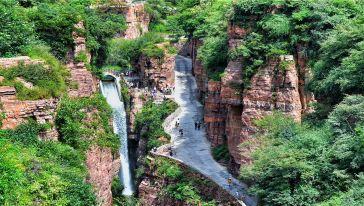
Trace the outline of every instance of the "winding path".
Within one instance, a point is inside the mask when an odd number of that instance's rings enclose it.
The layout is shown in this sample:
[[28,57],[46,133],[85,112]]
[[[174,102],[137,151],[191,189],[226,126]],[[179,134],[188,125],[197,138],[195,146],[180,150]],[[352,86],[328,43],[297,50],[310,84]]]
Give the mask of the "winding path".
[[[176,56],[175,77],[176,77],[175,84],[174,100],[180,105],[179,109],[167,118],[164,125],[166,132],[170,134],[172,138],[171,143],[174,153],[173,158],[178,160],[195,169],[215,182],[227,191],[233,196],[238,199],[242,205],[251,206],[257,205],[255,198],[246,195],[247,186],[234,178],[229,173],[226,168],[217,163],[213,158],[210,149],[210,143],[207,141],[205,132],[203,129],[199,131],[195,130],[194,121],[202,121],[203,107],[198,101],[196,97],[197,88],[195,79],[192,75],[192,64],[191,59],[180,56]],[[184,132],[183,136],[179,135],[178,129],[175,128],[175,123],[179,118],[180,126]],[[230,176],[233,180],[231,186],[228,185],[227,180]]]

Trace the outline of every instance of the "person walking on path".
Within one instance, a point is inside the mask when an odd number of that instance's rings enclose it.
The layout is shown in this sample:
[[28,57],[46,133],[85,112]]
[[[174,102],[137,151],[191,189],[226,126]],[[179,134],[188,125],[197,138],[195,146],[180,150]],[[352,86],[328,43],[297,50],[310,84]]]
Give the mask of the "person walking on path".
[[232,178],[230,176],[227,181],[228,182],[229,188],[231,188],[232,182]]
[[175,127],[178,128],[179,126],[179,117],[175,124]]
[[197,129],[200,130],[201,126],[201,122],[198,122],[197,125]]
[[195,122],[195,130],[197,130],[198,126],[198,122]]

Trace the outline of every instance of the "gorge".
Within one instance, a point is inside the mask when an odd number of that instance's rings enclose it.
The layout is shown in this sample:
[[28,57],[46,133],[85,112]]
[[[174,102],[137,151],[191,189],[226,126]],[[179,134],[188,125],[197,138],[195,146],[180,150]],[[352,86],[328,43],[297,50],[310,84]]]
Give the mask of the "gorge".
[[53,205],[152,206],[275,205],[364,206],[364,61],[364,0],[303,0],[299,1],[255,0],[150,0],[142,1],[120,0],[66,0],[62,1],[26,0],[0,0],[0,205]]

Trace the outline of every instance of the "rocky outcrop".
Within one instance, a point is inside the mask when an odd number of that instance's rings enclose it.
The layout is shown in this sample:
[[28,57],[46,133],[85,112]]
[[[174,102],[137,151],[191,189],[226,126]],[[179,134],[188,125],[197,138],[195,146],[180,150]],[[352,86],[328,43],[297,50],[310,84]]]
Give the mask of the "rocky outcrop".
[[221,102],[221,82],[215,81],[209,81],[208,84],[207,95],[205,99],[204,110],[204,120],[206,127],[205,127],[208,139],[211,143],[212,147],[216,147],[217,146],[225,143],[226,136],[225,135],[226,114],[226,110],[224,106]]
[[[272,58],[268,60],[266,65],[262,66],[252,78],[249,87],[243,89],[242,72],[244,68],[244,60],[239,58],[229,61],[222,78],[221,82],[208,81],[206,73],[196,55],[197,47],[201,45],[201,41],[193,39],[180,51],[186,54],[190,54],[193,61],[194,73],[202,98],[205,108],[204,120],[206,124],[206,131],[213,147],[224,143],[228,144],[229,151],[235,163],[239,165],[249,163],[251,151],[259,144],[253,137],[256,131],[254,121],[272,113],[274,111],[280,111],[290,116],[296,121],[300,121],[303,114],[309,111],[308,103],[313,101],[313,96],[305,91],[304,87],[308,77],[307,60],[300,48],[294,57],[289,55],[278,58]],[[228,28],[229,43],[229,49],[232,50],[242,44],[244,36],[251,31],[231,23]]]
[[208,79],[206,71],[203,67],[202,63],[197,57],[197,49],[201,46],[203,42],[200,40],[196,39],[192,39],[190,45],[186,48],[190,49],[190,52],[187,52],[187,54],[190,54],[192,59],[192,65],[193,73],[195,77],[198,90],[199,98],[202,99],[204,99],[203,98],[207,92],[208,83]]
[[114,176],[116,176],[118,172],[120,167],[120,163],[119,159],[115,159],[113,156],[110,148],[101,148],[98,146],[93,146],[86,152],[86,165],[88,169],[89,174],[87,180],[89,182],[94,186],[97,198],[98,198],[99,204],[104,206],[108,206],[112,205],[112,196],[111,187],[112,181]]
[[[241,117],[243,125],[242,127],[241,134],[235,141],[240,144],[253,136],[256,131],[254,121],[272,113],[274,111],[280,111],[292,117],[297,122],[301,121],[301,115],[302,107],[300,99],[298,80],[298,76],[294,61],[293,60],[293,56],[281,56],[281,59],[270,59],[267,66],[262,67],[252,78],[250,88],[244,91],[243,100],[244,108]],[[248,154],[250,153],[242,150],[249,150],[253,148],[240,147],[240,150],[237,144],[236,147],[232,150],[232,154],[237,162],[242,164],[250,162],[250,157],[241,155],[241,153]],[[287,63],[285,69],[280,66],[283,62]]]
[[[86,41],[85,37],[76,32],[73,32],[73,35],[75,46],[74,50],[71,54],[71,58],[66,66],[70,70],[71,76],[70,80],[72,85],[68,92],[71,97],[88,97],[96,92],[97,84],[97,80],[92,76],[91,72],[87,69],[86,64],[90,63],[91,56],[86,47]],[[87,59],[87,62],[74,62],[74,58],[82,54],[86,55]],[[83,22],[79,22],[79,23],[75,25],[75,30],[83,30],[84,28]]]
[[144,2],[138,2],[134,3],[126,2],[128,3],[125,9],[124,10],[124,15],[126,20],[127,26],[127,28],[123,35],[125,39],[134,39],[149,31],[148,30],[150,19],[149,14],[145,11],[145,7]]
[[29,118],[34,119],[41,124],[49,123],[51,126],[51,128],[40,134],[40,138],[44,140],[58,140],[58,133],[54,126],[54,116],[57,106],[57,100],[55,99],[42,100],[28,101],[21,101],[16,98],[16,91],[14,87],[2,86],[0,89],[0,100],[2,104],[1,110],[5,116],[3,120],[1,129],[13,129],[22,123],[26,122]]
[[[22,101],[17,99],[16,94],[16,89],[11,86],[0,86],[0,97],[1,107],[0,109],[4,117],[2,120],[2,124],[1,129],[13,129],[22,123],[26,122],[29,118],[37,121],[38,123],[43,124],[47,123],[52,127],[48,129],[40,134],[40,138],[44,140],[58,140],[58,133],[54,126],[54,115],[56,111],[58,100],[54,99],[39,100],[29,101]],[[0,68],[5,69],[13,67],[22,64],[26,65],[44,63],[43,61],[37,60],[33,60],[26,56],[20,56],[22,57],[8,58],[0,58]],[[24,80],[18,77],[18,81],[22,82],[26,87],[31,87],[32,85]]]
[[[143,55],[139,58],[137,68],[138,75],[140,78],[140,82],[142,86],[152,88],[156,87],[158,90],[163,91],[174,86],[174,82],[175,78],[174,73],[175,59],[175,55],[169,54],[165,50],[163,58],[157,58],[155,57],[151,58]],[[164,48],[164,44],[160,44],[159,47]]]

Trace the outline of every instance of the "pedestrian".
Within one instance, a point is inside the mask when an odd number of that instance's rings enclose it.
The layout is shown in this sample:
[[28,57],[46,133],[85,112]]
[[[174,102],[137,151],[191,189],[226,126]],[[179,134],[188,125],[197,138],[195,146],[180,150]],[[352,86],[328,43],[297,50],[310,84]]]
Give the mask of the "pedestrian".
[[175,123],[175,127],[178,128],[179,124],[177,120]]
[[198,124],[199,123],[195,122],[195,130],[197,130]]
[[229,188],[231,188],[232,180],[233,179],[229,177],[227,181],[228,181]]
[[197,127],[198,130],[200,130],[201,126],[201,122],[198,122]]

